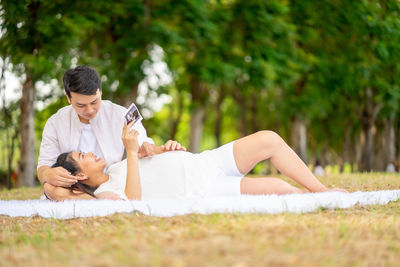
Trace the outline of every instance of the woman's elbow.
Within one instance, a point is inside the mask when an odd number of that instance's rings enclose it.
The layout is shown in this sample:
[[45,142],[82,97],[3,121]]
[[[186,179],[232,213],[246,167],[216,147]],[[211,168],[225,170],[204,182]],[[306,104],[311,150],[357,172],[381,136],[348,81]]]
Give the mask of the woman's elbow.
[[48,183],[45,183],[44,186],[44,192],[47,197],[52,200],[57,201],[62,201],[68,198],[66,193],[68,190],[68,189],[61,187],[54,186]]

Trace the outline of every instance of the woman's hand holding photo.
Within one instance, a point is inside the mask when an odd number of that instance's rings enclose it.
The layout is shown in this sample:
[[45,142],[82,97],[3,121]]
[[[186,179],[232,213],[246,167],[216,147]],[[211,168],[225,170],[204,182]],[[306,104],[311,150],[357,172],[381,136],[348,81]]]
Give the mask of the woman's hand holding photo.
[[127,125],[125,124],[123,129],[122,138],[123,143],[126,149],[127,153],[133,153],[137,155],[138,151],[139,151],[138,138],[139,133],[135,130],[130,128],[133,126],[134,122],[132,122]]

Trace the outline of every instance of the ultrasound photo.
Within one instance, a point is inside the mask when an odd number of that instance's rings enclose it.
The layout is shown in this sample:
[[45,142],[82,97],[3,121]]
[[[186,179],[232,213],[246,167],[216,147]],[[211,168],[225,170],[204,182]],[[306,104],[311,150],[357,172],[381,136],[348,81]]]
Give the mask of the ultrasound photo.
[[137,108],[135,104],[132,103],[127,112],[124,116],[125,119],[127,124],[128,124],[133,121],[134,121],[134,124],[142,119],[142,117]]

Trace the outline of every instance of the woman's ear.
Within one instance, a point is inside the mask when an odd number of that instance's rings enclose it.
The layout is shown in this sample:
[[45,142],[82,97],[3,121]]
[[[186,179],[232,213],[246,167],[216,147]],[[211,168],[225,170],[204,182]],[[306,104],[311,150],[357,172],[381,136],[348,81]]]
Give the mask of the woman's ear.
[[74,176],[78,177],[78,179],[79,181],[83,181],[88,179],[88,176],[83,173],[79,173]]

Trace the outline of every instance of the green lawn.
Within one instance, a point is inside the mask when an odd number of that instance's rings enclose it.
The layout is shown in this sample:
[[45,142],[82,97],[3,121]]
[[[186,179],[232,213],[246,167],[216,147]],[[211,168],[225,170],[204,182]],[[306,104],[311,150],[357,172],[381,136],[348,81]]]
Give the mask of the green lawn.
[[[39,217],[23,218],[12,218],[0,215],[0,266],[132,266],[252,266],[282,265],[313,266],[398,266],[400,261],[400,201],[383,206],[374,206],[358,207],[342,210],[322,210],[318,212],[305,214],[251,215],[224,214],[206,215],[190,215],[165,218],[158,218],[135,214],[117,214],[112,216],[67,220],[45,219]],[[400,175],[372,174],[347,174],[321,179],[326,185],[343,187],[351,191],[364,190],[400,189]],[[0,191],[0,199],[23,199],[38,198],[42,192],[40,188]]]

